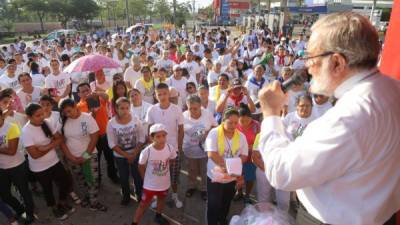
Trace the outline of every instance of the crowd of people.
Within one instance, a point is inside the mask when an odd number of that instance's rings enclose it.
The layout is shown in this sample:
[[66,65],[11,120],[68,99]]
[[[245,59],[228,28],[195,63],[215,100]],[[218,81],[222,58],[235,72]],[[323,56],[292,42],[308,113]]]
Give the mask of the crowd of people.
[[[255,29],[236,35],[222,28],[211,29],[200,28],[191,32],[180,30],[172,32],[164,30],[141,31],[102,37],[93,37],[89,35],[64,36],[52,42],[37,40],[30,46],[20,42],[1,48],[0,53],[0,133],[1,137],[0,156],[0,209],[13,225],[22,217],[27,224],[35,221],[35,208],[32,193],[41,189],[46,203],[55,218],[64,220],[76,210],[71,203],[102,212],[107,211],[107,202],[99,202],[99,185],[104,179],[101,168],[105,168],[107,177],[114,183],[120,185],[122,192],[121,205],[128,206],[133,192],[138,204],[131,224],[138,224],[146,209],[151,205],[156,209],[155,221],[160,224],[169,224],[162,214],[165,200],[169,195],[177,209],[183,207],[182,198],[191,198],[197,191],[205,202],[208,225],[227,224],[231,200],[242,200],[247,204],[254,204],[254,199],[250,198],[255,184],[258,202],[276,202],[280,209],[288,212],[296,196],[292,193],[281,190],[273,190],[265,176],[263,159],[258,151],[258,141],[262,117],[258,97],[259,90],[276,80],[283,82],[291,78],[295,70],[302,70],[308,62],[306,53],[307,37],[301,35],[294,37],[284,37],[265,29]],[[322,95],[309,94],[309,79],[306,83],[297,85],[287,93],[288,99],[281,114],[286,131],[293,140],[300,136],[307,125],[330,109],[335,100]],[[99,54],[112,58],[120,64],[119,68],[82,72],[67,73],[62,71],[75,60],[89,54]],[[242,175],[229,175],[227,165],[228,160],[239,161],[242,166]],[[184,160],[188,174],[187,185],[180,185],[181,170]],[[58,195],[53,194],[53,183],[57,185]],[[185,196],[178,196],[178,189],[184,189]]]

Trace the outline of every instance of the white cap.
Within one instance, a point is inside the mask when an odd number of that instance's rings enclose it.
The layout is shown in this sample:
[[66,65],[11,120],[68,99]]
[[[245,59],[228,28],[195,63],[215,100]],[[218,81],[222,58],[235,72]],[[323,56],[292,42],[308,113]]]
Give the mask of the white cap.
[[167,133],[168,133],[167,130],[167,128],[165,127],[166,126],[160,123],[155,123],[157,124],[153,124],[150,128],[150,129],[149,133],[151,134],[156,133],[162,131],[163,131]]
[[263,54],[263,50],[261,49],[257,49],[256,51],[256,55],[262,55]]

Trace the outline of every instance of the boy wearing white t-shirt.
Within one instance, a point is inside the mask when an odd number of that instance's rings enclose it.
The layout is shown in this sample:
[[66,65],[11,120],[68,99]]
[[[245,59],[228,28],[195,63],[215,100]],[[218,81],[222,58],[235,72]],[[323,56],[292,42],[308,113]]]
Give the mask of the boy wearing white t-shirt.
[[181,208],[184,204],[179,200],[177,192],[179,180],[180,170],[180,152],[182,152],[182,148],[184,133],[183,125],[184,121],[182,110],[177,105],[170,103],[170,93],[168,85],[164,83],[159,83],[156,88],[156,96],[159,103],[151,107],[148,111],[146,117],[146,121],[149,125],[157,123],[160,123],[167,127],[166,128],[168,133],[167,141],[171,146],[174,151],[177,151],[177,156],[175,160],[171,161],[170,166],[171,174],[171,178],[172,188],[173,192],[171,197],[175,204],[176,208]]
[[138,224],[145,211],[149,206],[154,196],[157,196],[157,207],[156,211],[155,222],[161,225],[169,224],[167,220],[161,215],[165,202],[165,198],[168,194],[168,191],[171,185],[170,173],[169,166],[170,160],[175,159],[177,155],[176,151],[167,143],[167,128],[162,124],[158,123],[151,126],[150,131],[150,136],[152,137],[153,143],[144,149],[141,153],[139,159],[139,171],[144,181],[143,188],[143,192],[140,204],[135,213],[132,225]]

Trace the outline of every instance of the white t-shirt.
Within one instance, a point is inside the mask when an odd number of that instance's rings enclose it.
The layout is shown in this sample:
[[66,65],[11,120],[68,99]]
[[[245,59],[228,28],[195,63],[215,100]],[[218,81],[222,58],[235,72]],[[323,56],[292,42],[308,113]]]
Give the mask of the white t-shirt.
[[139,80],[141,76],[141,73],[139,69],[139,71],[135,71],[132,67],[128,67],[125,72],[124,75],[124,81],[129,82],[132,88],[133,87],[134,87],[137,80]]
[[[145,133],[148,132],[144,130],[140,121],[133,114],[130,122],[126,124],[119,124],[114,116],[108,123],[107,128],[107,135],[109,147],[112,149],[116,146],[118,146],[123,150],[131,154],[136,147],[138,143],[145,143]],[[114,156],[119,157],[123,157],[121,155],[114,151]]]
[[132,112],[134,116],[138,118],[142,124],[143,129],[145,132],[145,136],[147,136],[147,132],[148,132],[149,125],[146,121],[146,116],[149,110],[152,105],[144,101],[143,100],[141,106],[135,107],[134,107],[132,103],[131,108],[131,112]]
[[[230,97],[228,97],[224,110],[225,111],[228,107],[232,107],[236,109],[239,109],[240,104],[243,103],[247,105],[249,101],[247,96],[243,96],[243,97],[239,104],[236,107],[234,100]],[[225,94],[224,94],[219,98],[225,98]]]
[[32,85],[35,86],[40,87],[44,87],[45,85],[45,77],[44,75],[39,73],[37,74],[33,74],[31,73],[30,75],[32,79]]
[[253,60],[253,59],[256,55],[256,49],[252,49],[254,50],[245,50],[244,53],[243,57],[245,58],[249,58],[249,60],[246,59],[246,62],[250,65],[252,64]]
[[147,146],[141,153],[139,159],[139,165],[147,165],[144,177],[144,181],[143,188],[148,190],[157,191],[163,191],[168,190],[171,184],[170,178],[169,161],[177,157],[177,153],[173,149],[173,147],[167,144],[162,150],[158,150],[154,149],[153,145]]
[[188,71],[191,79],[189,80],[193,80],[196,81],[196,74],[200,73],[201,71],[201,69],[198,63],[194,61],[188,62],[185,60],[179,65],[183,68],[186,68]]
[[214,127],[218,126],[213,116],[206,110],[202,108],[200,118],[196,119],[191,118],[188,110],[183,113],[184,119],[184,131],[183,150],[186,157],[193,158],[203,158],[207,157],[205,150],[204,152],[204,147],[205,135],[207,131],[211,129],[212,125]]
[[0,85],[1,89],[11,88],[15,91],[17,91],[21,87],[19,83],[17,75],[11,78],[7,75],[7,72],[0,76]]
[[61,126],[62,126],[60,118],[60,113],[57,111],[51,111],[50,117],[46,118],[46,122],[57,131],[60,133],[61,133]]
[[176,80],[174,76],[170,76],[166,81],[166,84],[171,87],[174,87],[179,93],[179,97],[178,106],[182,107],[184,105],[184,101],[186,98],[187,93],[186,92],[186,85],[188,82],[188,80],[184,77],[183,76],[180,80]]
[[289,113],[285,116],[283,120],[283,124],[285,125],[286,131],[289,135],[289,137],[293,140],[295,139],[302,134],[307,125],[315,119],[313,115],[312,114],[307,118],[302,118],[297,114],[297,110],[293,112]]
[[70,76],[69,74],[61,72],[60,74],[56,75],[50,74],[46,77],[45,82],[45,87],[48,88],[55,88],[57,91],[57,95],[59,96],[63,95],[69,84],[71,83]]
[[216,102],[224,95],[225,95],[228,89],[229,88],[222,90],[224,89],[220,89],[220,95],[218,99],[215,98],[217,98],[216,94],[216,90],[217,86],[214,86],[210,88],[209,91],[209,98],[214,101]]
[[210,85],[214,83],[218,83],[218,78],[221,73],[216,73],[216,72],[212,70],[212,71],[209,72],[207,76],[207,81],[209,85]]
[[208,104],[206,108],[202,107],[205,109],[213,116],[215,115],[216,111],[216,102],[210,99],[208,99]]
[[135,84],[134,87],[139,90],[142,96],[143,101],[145,101],[150,104],[153,104],[154,102],[155,84],[152,86],[151,86],[149,90],[145,88],[142,81],[139,79],[138,79]]
[[171,145],[177,152],[178,148],[178,126],[183,124],[184,122],[182,110],[178,106],[171,103],[167,109],[161,109],[159,103],[150,108],[148,112],[146,117],[146,121],[150,124],[160,123],[166,126],[168,135],[167,136],[167,143]]
[[25,93],[21,88],[18,92],[17,90],[17,95],[19,98],[24,109],[28,104],[33,103],[39,103],[39,102],[41,95],[41,88],[33,86],[33,92],[31,93]]
[[[240,142],[239,148],[235,155],[231,155],[233,154],[230,147],[231,146],[233,145],[233,138],[229,140],[229,139],[225,138],[225,148],[223,158],[225,158],[223,159],[240,157],[240,155],[247,156],[248,154],[248,146],[246,138],[244,134],[240,132],[239,133],[240,137],[239,144]],[[205,146],[205,151],[208,152],[217,152],[218,154],[218,127],[216,128],[211,129],[206,139]],[[207,175],[210,179],[214,179],[211,171],[215,168],[216,164],[213,160],[209,158],[208,160],[207,167]],[[233,180],[227,180],[227,183],[235,180],[235,178],[231,179]]]
[[296,92],[292,90],[290,90],[286,93],[288,93],[288,104],[287,102],[288,109],[288,113],[294,112],[296,109],[296,99],[300,96],[306,93],[305,90],[301,90]]
[[[51,138],[45,136],[43,131],[40,126],[34,126],[29,122],[22,128],[22,136],[23,144],[26,148],[32,146],[40,146],[47,145],[51,142]],[[40,172],[45,170],[53,166],[59,162],[59,158],[58,157],[55,149],[51,149],[51,150],[41,157],[36,159],[32,158],[28,152],[29,167],[31,171],[36,172]],[[48,126],[54,135],[57,131],[48,124]]]
[[[64,135],[66,144],[70,151],[72,155],[76,157],[80,157],[86,151],[88,146],[90,142],[90,135],[98,131],[99,129],[97,124],[94,118],[90,114],[82,112],[80,116],[76,119],[68,118],[64,126]],[[93,153],[97,152],[96,148]]]
[[[0,147],[4,147],[8,146],[8,141],[17,138],[19,138],[21,134],[20,130],[17,124],[5,121],[3,125],[0,129]],[[0,154],[0,169],[9,169],[18,166],[25,161],[24,154],[22,150],[21,152],[18,148],[16,152],[16,153],[17,154],[13,155]]]
[[331,108],[333,107],[332,104],[329,100],[325,103],[321,105],[318,105],[313,98],[313,103],[312,114],[314,118],[318,118],[322,116],[327,111]]
[[165,60],[166,59],[161,59],[156,62],[156,67],[160,69],[163,68],[167,69],[168,71],[172,71],[172,69],[174,65],[174,61],[173,61],[169,59]]
[[[260,89],[268,85],[269,81],[266,79],[264,80],[264,84],[262,81],[258,81],[254,80],[254,83],[252,77],[249,77],[249,78],[246,82],[244,86],[246,87],[249,93],[249,94],[253,101],[257,101],[258,99],[258,93]],[[256,83],[258,84],[255,84]]]

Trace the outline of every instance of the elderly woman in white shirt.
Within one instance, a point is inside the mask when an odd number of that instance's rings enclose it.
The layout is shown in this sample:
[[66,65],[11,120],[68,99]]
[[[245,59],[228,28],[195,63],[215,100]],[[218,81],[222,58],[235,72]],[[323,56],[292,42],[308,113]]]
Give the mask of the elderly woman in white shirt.
[[186,99],[186,103],[188,110],[183,113],[184,121],[184,131],[185,133],[183,143],[183,151],[188,163],[188,173],[189,181],[188,188],[186,192],[186,197],[191,197],[194,193],[196,189],[196,181],[197,175],[202,179],[199,188],[203,200],[207,199],[206,187],[207,155],[204,149],[204,142],[210,129],[218,125],[212,115],[205,109],[201,105],[201,100],[199,96],[195,95],[191,95]]
[[311,96],[307,94],[303,94],[303,95],[298,96],[295,103],[296,105],[296,111],[287,114],[283,120],[283,124],[285,125],[287,133],[291,136],[292,140],[295,140],[298,136],[302,136],[301,135],[308,124],[314,120],[314,116],[312,114],[313,103],[312,98]]

